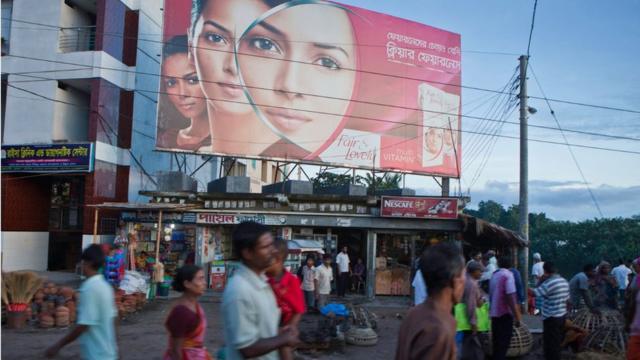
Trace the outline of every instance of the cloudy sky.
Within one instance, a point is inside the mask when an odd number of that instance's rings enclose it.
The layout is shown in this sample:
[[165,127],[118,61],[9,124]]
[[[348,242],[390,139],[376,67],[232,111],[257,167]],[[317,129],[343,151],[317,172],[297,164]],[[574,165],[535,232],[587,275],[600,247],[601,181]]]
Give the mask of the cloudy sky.
[[[531,65],[547,97],[585,103],[640,110],[640,39],[640,1],[627,0],[612,2],[589,0],[571,0],[561,1],[539,0],[531,49]],[[526,52],[534,1],[498,1],[348,0],[342,2],[416,21],[462,34],[463,85],[500,90],[509,80],[518,62],[518,55]],[[543,212],[555,219],[581,220],[600,216],[576,166],[566,146],[530,142],[530,212]],[[518,185],[518,141],[499,137],[493,146],[489,139],[463,133],[463,174],[460,186],[463,193],[469,192],[475,207],[480,200],[493,199],[506,205],[517,203]],[[640,213],[640,155],[579,148],[573,148],[575,156],[605,217],[626,216]],[[552,107],[563,128],[640,138],[640,114],[606,110],[552,102]],[[489,108],[495,99],[491,93],[463,89],[463,114],[482,117],[499,118]],[[640,141],[615,140],[593,136],[566,133],[569,143],[601,147],[640,151]],[[533,99],[528,103],[539,111],[529,119],[531,124],[557,127],[544,101]],[[439,190],[432,178],[412,176],[406,178],[407,185],[426,195],[436,195]],[[491,132],[496,124],[463,117],[463,131]],[[564,142],[560,132],[530,128],[529,138]],[[502,135],[518,136],[518,126],[505,124],[501,131]],[[530,73],[529,95],[543,96]],[[505,120],[518,122],[517,110]]]

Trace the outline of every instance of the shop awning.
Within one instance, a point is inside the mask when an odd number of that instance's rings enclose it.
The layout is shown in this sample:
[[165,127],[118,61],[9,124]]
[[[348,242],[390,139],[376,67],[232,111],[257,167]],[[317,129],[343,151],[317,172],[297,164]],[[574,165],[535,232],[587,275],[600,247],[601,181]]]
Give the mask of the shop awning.
[[460,219],[463,224],[463,229],[462,233],[465,242],[469,243],[469,245],[476,246],[483,248],[521,247],[528,247],[528,241],[517,233],[495,224],[469,215],[461,214]]
[[324,254],[324,249],[323,251],[324,246],[321,241],[313,240],[305,240],[299,239],[301,240],[292,240],[288,242],[289,250],[304,252],[316,252]]
[[195,209],[201,206],[197,204],[184,204],[162,203],[130,203],[110,202],[106,202],[101,204],[91,204],[86,206],[101,209],[111,210],[152,211],[185,211]]

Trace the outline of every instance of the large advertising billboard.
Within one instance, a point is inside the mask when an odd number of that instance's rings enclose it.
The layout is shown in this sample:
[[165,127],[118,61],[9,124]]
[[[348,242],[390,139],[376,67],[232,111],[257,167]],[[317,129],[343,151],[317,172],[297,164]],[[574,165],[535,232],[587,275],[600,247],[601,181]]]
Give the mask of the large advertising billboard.
[[461,52],[459,34],[356,7],[318,0],[165,0],[164,15],[162,67],[158,106],[157,149],[350,167],[460,177]]

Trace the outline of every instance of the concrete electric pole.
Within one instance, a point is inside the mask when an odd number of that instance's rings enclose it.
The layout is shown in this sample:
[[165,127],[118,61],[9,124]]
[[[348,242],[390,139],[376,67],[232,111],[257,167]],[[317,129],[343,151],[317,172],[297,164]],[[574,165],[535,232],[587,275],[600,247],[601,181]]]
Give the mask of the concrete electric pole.
[[[528,201],[528,130],[527,81],[527,76],[528,56],[524,55],[519,57],[520,65],[520,91],[519,95],[520,105],[520,170],[519,197],[519,231],[523,238],[528,242],[529,238]],[[529,251],[528,247],[524,247],[521,252],[520,257],[521,273],[523,280],[525,295],[526,297],[529,280]],[[526,310],[527,306],[525,301],[524,309]]]

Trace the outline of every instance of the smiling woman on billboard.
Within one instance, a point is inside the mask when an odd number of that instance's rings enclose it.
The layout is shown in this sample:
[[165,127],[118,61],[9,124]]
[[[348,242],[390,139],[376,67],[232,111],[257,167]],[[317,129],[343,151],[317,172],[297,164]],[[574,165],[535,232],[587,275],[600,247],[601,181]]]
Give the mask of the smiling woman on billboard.
[[162,95],[170,100],[162,102],[163,107],[161,109],[162,116],[171,118],[182,117],[188,121],[188,125],[176,132],[176,127],[170,128],[160,134],[164,142],[180,149],[198,151],[202,147],[210,144],[209,138],[210,134],[206,104],[195,69],[188,55],[188,40],[186,35],[178,35],[169,40],[163,47],[162,78]]
[[237,56],[241,77],[249,99],[262,120],[283,140],[264,151],[262,155],[272,157],[283,157],[293,155],[297,158],[308,158],[324,145],[330,143],[343,128],[345,115],[349,106],[356,79],[357,54],[353,29],[346,9],[335,4],[318,1],[293,1],[274,9],[264,15],[245,31],[238,44]]
[[[212,143],[211,151],[215,153],[286,158],[305,158],[332,140],[344,124],[343,115],[348,107],[355,81],[356,54],[351,23],[344,10],[330,3],[310,1],[206,0],[193,2],[192,19],[193,23],[192,42],[195,63],[208,104]],[[246,29],[241,39],[235,42],[242,32],[237,29]],[[327,29],[327,22],[333,25]]]
[[258,17],[271,8],[266,1],[256,0],[194,0],[192,4],[192,35],[191,44],[193,48],[194,61],[208,105],[210,130],[212,135],[212,143],[211,152],[244,155],[256,155],[278,140],[277,135],[272,133],[266,125],[260,120],[247,100],[240,83],[234,53],[235,42],[242,32]]

